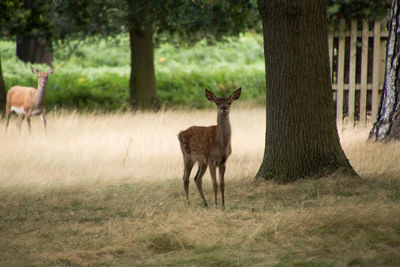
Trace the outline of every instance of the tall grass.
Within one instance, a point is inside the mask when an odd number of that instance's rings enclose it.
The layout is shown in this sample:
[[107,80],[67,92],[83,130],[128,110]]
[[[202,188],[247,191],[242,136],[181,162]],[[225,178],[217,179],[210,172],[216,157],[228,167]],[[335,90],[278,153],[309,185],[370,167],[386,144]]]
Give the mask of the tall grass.
[[[244,99],[251,99],[256,103],[262,103],[265,95],[265,82],[262,38],[258,35],[247,33],[238,38],[232,38],[220,43],[210,45],[204,42],[199,43],[192,47],[176,47],[165,43],[155,49],[155,57],[156,77],[158,92],[162,105],[168,107],[184,106],[199,107],[205,107],[207,103],[203,96],[204,88],[223,91],[235,89],[240,86],[245,90]],[[129,106],[129,95],[130,55],[128,36],[120,36],[114,39],[92,43],[83,42],[70,44],[74,49],[66,47],[58,47],[55,52],[54,66],[56,70],[49,80],[46,98],[47,104],[50,109],[56,107],[83,110],[126,110]],[[14,85],[37,86],[37,79],[30,71],[30,67],[15,58],[15,44],[11,42],[1,41],[0,50],[5,81],[8,88]],[[37,68],[46,70],[48,66],[38,66]]]
[[[166,111],[158,113],[113,114],[103,115],[68,113],[51,113],[48,117],[48,131],[46,136],[39,119],[32,119],[33,134],[28,134],[25,124],[20,135],[13,126],[7,133],[0,131],[0,237],[0,266],[43,265],[148,265],[173,266],[177,265],[202,266],[217,265],[274,266],[399,266],[400,262],[400,156],[400,143],[378,144],[365,142],[369,131],[362,129],[344,129],[340,134],[342,145],[351,163],[362,178],[333,176],[317,180],[303,180],[287,185],[252,180],[261,162],[264,146],[265,114],[262,108],[242,108],[235,104],[232,108],[233,152],[227,163],[226,184],[226,211],[212,207],[204,209],[191,177],[189,206],[185,203],[182,182],[182,160],[176,135],[178,131],[192,125],[210,125],[216,121],[216,111]],[[213,189],[207,172],[203,180],[206,197],[211,202]]]

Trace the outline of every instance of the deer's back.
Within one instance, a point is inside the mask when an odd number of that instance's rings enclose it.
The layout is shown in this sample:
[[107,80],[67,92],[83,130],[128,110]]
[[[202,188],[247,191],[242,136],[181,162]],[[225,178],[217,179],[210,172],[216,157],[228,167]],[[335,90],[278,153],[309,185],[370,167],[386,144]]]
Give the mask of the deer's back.
[[183,152],[189,155],[192,154],[203,154],[208,152],[211,146],[215,143],[216,131],[216,126],[202,127],[204,126],[193,126],[180,132],[178,136],[180,143],[181,148]]
[[36,89],[32,87],[15,86],[11,88],[10,89],[7,94],[7,102],[8,102],[10,106],[23,107],[31,104],[31,100],[35,98],[37,91]]

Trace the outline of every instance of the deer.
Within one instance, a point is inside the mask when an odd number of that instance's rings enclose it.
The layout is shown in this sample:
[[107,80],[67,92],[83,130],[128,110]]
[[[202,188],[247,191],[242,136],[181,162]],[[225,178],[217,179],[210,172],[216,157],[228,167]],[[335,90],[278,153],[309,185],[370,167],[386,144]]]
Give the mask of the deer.
[[217,196],[218,194],[218,184],[216,178],[216,169],[218,166],[222,207],[224,210],[225,204],[224,193],[225,187],[224,178],[226,167],[226,161],[232,152],[231,143],[231,126],[229,116],[231,103],[240,98],[241,91],[241,87],[233,92],[231,96],[227,98],[218,98],[210,91],[205,88],[205,95],[208,100],[215,103],[218,110],[217,121],[217,125],[209,126],[192,126],[185,130],[179,132],[178,138],[183,157],[184,166],[183,183],[187,203],[189,203],[189,179],[194,163],[198,162],[198,169],[194,179],[199,193],[205,207],[208,207],[202,188],[202,178],[206,171],[207,167],[209,167],[213,188],[215,206],[218,206]]
[[53,68],[46,72],[40,72],[31,66],[31,70],[38,78],[38,89],[31,87],[18,86],[14,86],[10,88],[7,94],[6,105],[6,120],[5,129],[7,130],[9,122],[10,117],[13,111],[17,113],[19,117],[17,122],[17,126],[20,132],[22,122],[25,117],[28,127],[30,133],[31,127],[30,120],[31,116],[40,115],[44,125],[46,131],[45,106],[45,88],[48,80],[48,76],[54,72]]

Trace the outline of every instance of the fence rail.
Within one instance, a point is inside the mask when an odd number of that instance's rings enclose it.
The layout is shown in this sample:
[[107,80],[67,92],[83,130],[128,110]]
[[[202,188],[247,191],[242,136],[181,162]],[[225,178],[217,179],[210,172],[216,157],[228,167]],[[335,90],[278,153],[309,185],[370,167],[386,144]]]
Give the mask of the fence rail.
[[333,95],[336,102],[336,111],[337,123],[341,127],[345,118],[353,125],[357,120],[362,125],[366,125],[368,117],[375,120],[378,109],[380,96],[383,86],[385,68],[386,44],[388,33],[386,29],[386,22],[382,21],[376,21],[372,23],[354,20],[347,22],[341,19],[338,30],[328,32],[329,56],[330,61]]

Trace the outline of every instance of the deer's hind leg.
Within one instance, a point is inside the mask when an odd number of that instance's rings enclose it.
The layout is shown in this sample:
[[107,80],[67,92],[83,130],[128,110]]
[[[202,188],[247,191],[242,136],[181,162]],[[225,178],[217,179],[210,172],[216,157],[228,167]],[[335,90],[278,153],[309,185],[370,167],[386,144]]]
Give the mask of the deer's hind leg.
[[194,162],[193,160],[184,156],[184,170],[183,179],[184,189],[186,197],[186,200],[188,203],[189,199],[189,195],[188,191],[189,187],[189,180],[192,168],[193,168]]
[[198,170],[194,179],[195,180],[198,191],[202,199],[205,206],[207,207],[208,205],[203,192],[202,185],[202,178],[207,168],[207,164],[204,163],[199,161],[199,166]]
[[21,126],[22,122],[24,119],[25,118],[25,114],[20,114],[17,121],[17,127],[20,132],[21,130]]
[[9,123],[9,120],[12,113],[10,109],[9,110],[9,106],[8,108],[7,106],[6,115],[5,130],[7,131]]

